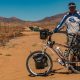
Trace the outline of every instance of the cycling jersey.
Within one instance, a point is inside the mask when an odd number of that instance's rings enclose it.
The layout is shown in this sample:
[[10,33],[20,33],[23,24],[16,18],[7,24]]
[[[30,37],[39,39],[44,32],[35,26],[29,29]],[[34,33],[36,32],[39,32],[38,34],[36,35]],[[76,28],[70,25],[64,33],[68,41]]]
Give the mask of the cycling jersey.
[[65,15],[64,16],[60,23],[58,25],[55,29],[54,32],[55,32],[59,31],[62,27],[63,23],[64,25],[64,22],[67,27],[67,33],[75,33],[79,31],[80,23],[80,13],[76,11],[77,12],[72,13],[68,13]]

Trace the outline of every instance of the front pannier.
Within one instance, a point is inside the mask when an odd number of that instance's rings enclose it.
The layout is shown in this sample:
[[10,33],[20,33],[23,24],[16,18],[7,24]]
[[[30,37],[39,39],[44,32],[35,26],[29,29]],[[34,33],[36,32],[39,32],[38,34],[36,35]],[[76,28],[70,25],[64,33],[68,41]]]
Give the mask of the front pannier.
[[36,54],[33,56],[33,58],[35,62],[36,69],[43,69],[48,66],[47,59],[47,58],[44,54],[40,53]]

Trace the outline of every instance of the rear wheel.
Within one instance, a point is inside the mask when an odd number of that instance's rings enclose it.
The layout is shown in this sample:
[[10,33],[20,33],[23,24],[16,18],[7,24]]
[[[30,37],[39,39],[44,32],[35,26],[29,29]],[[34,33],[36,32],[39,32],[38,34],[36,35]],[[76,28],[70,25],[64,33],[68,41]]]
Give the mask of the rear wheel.
[[[50,56],[45,52],[39,51],[35,51],[31,53],[28,57],[26,61],[26,66],[28,71],[31,75],[40,76],[47,75],[51,72],[53,64],[52,65],[52,60]],[[47,60],[47,66],[44,68],[40,69],[36,69],[35,62],[33,58],[33,56],[36,54],[44,54],[46,56]]]
[[80,74],[80,61],[77,56],[71,55],[70,56],[71,60],[70,61],[70,68],[72,71],[72,72]]

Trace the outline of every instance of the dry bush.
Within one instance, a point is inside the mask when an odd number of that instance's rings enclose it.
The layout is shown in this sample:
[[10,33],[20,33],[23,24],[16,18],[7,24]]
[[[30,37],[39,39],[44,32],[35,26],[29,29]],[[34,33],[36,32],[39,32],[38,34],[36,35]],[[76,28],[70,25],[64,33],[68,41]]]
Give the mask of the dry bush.
[[17,36],[15,35],[18,35],[25,29],[21,26],[12,26],[14,27],[6,26],[0,26],[0,44],[4,45],[5,43],[9,41],[9,39],[13,37],[13,38]]

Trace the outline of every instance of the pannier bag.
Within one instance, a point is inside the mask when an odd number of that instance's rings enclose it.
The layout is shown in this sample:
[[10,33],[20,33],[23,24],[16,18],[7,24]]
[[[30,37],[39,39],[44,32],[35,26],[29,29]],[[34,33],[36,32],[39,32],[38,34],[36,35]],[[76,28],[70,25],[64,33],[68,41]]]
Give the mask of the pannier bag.
[[33,58],[35,62],[36,69],[43,69],[48,66],[47,60],[47,56],[46,58],[45,54],[39,53],[37,54],[35,54],[34,53]]
[[42,40],[47,39],[49,30],[47,29],[42,29],[44,30],[40,30],[40,39],[44,39]]

